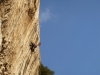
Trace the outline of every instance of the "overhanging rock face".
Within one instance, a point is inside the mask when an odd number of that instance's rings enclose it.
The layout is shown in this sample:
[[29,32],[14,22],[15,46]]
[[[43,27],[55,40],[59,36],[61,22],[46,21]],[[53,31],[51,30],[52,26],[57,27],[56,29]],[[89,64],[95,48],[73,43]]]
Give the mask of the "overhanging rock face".
[[0,35],[0,46],[2,46],[2,47],[0,51],[0,75],[39,75],[38,70],[39,72],[40,58],[40,54],[39,47],[35,48],[35,50],[33,51],[31,50],[30,45],[31,42],[36,44],[40,42],[40,36],[39,19],[39,9],[40,1],[38,0],[0,0],[0,24],[1,28]]

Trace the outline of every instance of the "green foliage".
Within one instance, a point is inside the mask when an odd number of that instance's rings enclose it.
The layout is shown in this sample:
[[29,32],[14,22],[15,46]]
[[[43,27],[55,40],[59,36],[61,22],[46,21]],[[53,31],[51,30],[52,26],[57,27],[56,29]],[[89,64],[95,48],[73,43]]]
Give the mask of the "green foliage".
[[43,64],[41,62],[39,69],[39,75],[54,75],[54,71],[50,70],[47,66],[43,66]]

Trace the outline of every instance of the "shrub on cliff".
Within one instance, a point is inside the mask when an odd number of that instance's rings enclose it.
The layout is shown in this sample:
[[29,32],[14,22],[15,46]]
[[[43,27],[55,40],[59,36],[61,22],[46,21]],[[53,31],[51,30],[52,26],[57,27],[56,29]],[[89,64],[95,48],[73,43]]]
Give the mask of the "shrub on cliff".
[[54,75],[54,71],[50,70],[47,66],[44,66],[41,62],[39,69],[39,75]]

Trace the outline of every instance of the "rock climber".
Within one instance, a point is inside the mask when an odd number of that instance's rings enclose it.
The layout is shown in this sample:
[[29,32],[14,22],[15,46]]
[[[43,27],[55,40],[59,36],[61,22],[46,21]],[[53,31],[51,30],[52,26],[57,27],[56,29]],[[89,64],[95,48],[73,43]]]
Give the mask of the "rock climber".
[[30,47],[31,51],[34,51],[34,49],[41,45],[41,42],[40,42],[37,44],[31,42]]

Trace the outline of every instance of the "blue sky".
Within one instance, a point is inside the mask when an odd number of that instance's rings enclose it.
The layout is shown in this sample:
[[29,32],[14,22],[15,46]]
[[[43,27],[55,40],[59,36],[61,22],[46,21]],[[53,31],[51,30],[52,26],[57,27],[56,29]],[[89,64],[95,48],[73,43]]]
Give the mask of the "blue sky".
[[42,43],[40,48],[41,56],[41,60],[44,65],[49,67],[50,69],[55,71],[55,75],[100,75],[100,0],[41,0],[40,3],[40,16],[41,42]]

